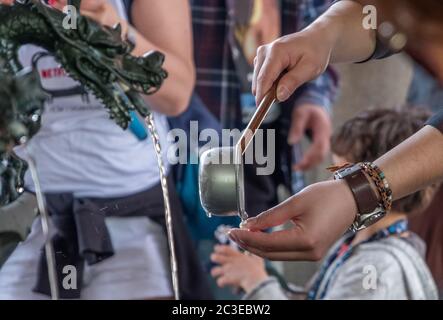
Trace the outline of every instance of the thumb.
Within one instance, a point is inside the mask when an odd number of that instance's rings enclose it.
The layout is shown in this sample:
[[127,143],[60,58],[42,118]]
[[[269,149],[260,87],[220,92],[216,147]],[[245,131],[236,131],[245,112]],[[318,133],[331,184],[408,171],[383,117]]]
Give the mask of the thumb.
[[266,211],[255,217],[249,219],[242,223],[241,226],[242,229],[248,229],[251,231],[258,231],[268,229],[277,226],[281,225],[292,219],[296,214],[297,209],[296,206],[296,195],[277,206]]

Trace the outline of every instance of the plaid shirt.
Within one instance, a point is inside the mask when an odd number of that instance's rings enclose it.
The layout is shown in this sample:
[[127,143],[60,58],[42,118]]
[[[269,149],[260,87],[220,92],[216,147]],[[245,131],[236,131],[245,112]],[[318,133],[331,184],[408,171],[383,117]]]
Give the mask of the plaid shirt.
[[[240,112],[240,85],[233,60],[229,39],[230,23],[227,12],[226,0],[191,0],[193,20],[195,60],[197,71],[197,82],[196,91],[213,114],[221,120],[224,127],[235,127],[231,119],[238,119]],[[333,0],[281,0],[282,24],[282,34],[289,34],[299,31],[311,23],[332,4]],[[315,80],[302,86],[294,96],[284,104],[293,107],[305,103],[311,103],[322,106],[329,112],[336,96],[338,79],[335,72],[330,68],[324,74]]]

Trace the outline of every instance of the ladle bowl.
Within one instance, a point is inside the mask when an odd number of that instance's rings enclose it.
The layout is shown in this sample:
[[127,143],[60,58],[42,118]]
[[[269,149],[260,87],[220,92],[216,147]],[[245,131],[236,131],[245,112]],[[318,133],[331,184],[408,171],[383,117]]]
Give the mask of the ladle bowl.
[[238,143],[233,147],[228,147],[214,148],[206,151],[200,156],[199,179],[199,191],[201,203],[208,216],[228,216],[239,215],[242,220],[246,220],[247,216],[245,208],[243,156],[258,129],[261,125],[273,104],[276,100],[276,85],[274,85],[260,104],[247,127],[243,133]]
[[244,195],[244,175],[242,155],[239,149],[235,147],[222,147],[207,150],[201,155],[199,173],[199,188],[201,203],[203,207],[209,216],[233,216],[238,215],[242,218],[246,218]]

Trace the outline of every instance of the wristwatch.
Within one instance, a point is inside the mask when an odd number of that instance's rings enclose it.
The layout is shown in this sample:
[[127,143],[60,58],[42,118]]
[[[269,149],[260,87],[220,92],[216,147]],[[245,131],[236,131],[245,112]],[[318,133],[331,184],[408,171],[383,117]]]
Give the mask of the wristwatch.
[[334,180],[342,179],[346,181],[351,191],[356,202],[358,212],[353,223],[350,228],[354,232],[364,229],[380,220],[386,215],[386,211],[379,200],[368,179],[359,164],[354,164],[340,169],[334,173]]

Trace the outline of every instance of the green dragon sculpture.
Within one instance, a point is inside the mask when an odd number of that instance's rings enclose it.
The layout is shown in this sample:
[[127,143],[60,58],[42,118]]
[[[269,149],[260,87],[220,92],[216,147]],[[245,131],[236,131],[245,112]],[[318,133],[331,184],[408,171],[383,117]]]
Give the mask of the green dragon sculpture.
[[[49,6],[42,0],[16,0],[12,6],[0,5],[0,59],[5,62],[0,65],[0,71],[4,73],[0,79],[2,94],[9,98],[0,100],[0,175],[2,179],[2,186],[0,196],[0,205],[8,203],[16,198],[21,189],[25,164],[11,153],[11,146],[23,143],[38,131],[43,106],[44,92],[39,84],[37,72],[25,71],[18,58],[19,47],[28,44],[34,44],[47,50],[64,68],[73,79],[77,80],[101,100],[108,110],[111,118],[125,130],[131,122],[131,112],[136,111],[143,117],[150,117],[150,112],[140,94],[152,94],[158,90],[167,76],[167,72],[162,68],[164,60],[163,54],[153,51],[141,57],[130,55],[134,47],[129,41],[123,40],[121,26],[109,27],[103,26],[91,19],[79,14],[75,16],[77,28],[64,28],[63,24],[66,14]],[[81,0],[73,0],[67,2],[75,7],[79,13]]]
[[0,177],[1,181],[0,194],[0,206],[8,204],[17,198],[23,190],[20,188],[23,184],[23,176],[27,166],[24,162],[15,156],[12,151],[13,146],[23,144],[39,130],[40,126],[40,120],[43,110],[44,102],[47,97],[40,84],[38,73],[33,70],[24,70],[13,77],[0,71]]

